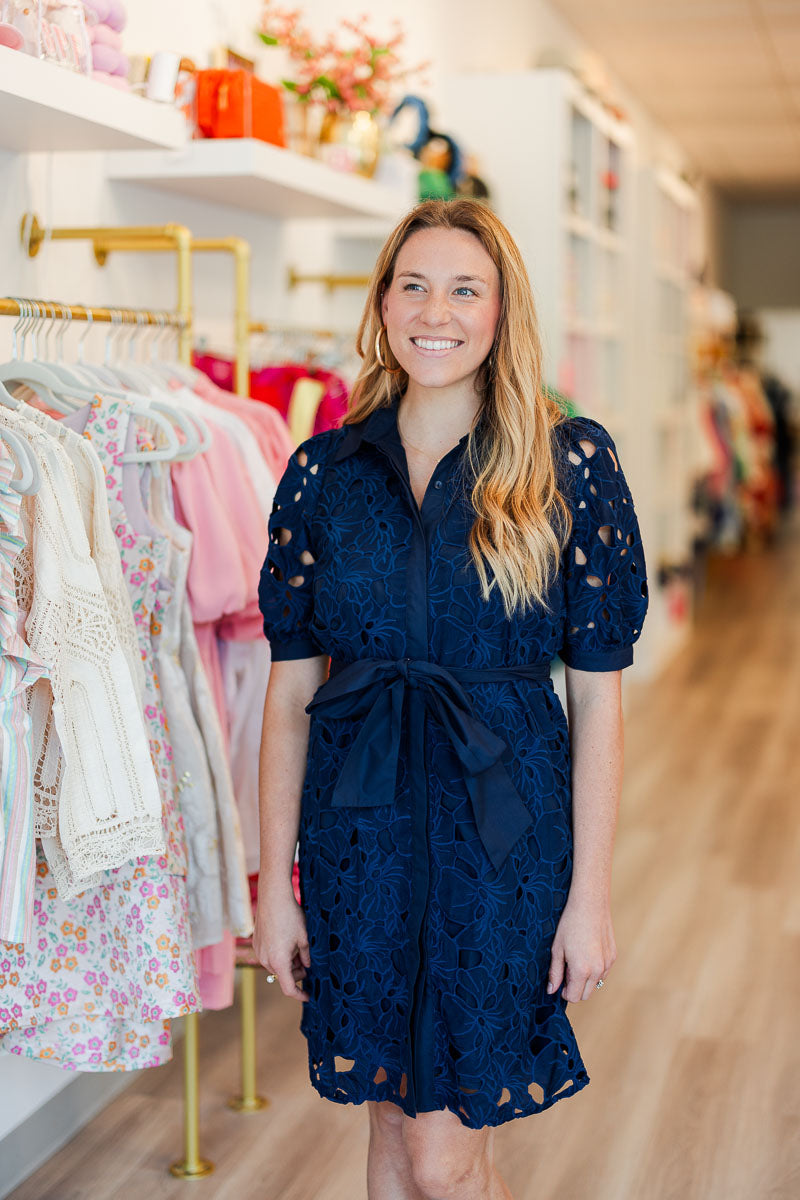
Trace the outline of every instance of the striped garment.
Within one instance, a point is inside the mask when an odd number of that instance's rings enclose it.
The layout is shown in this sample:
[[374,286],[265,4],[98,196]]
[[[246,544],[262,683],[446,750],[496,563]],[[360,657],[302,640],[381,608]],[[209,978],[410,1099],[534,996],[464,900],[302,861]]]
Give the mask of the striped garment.
[[20,534],[21,496],[9,485],[15,470],[14,462],[0,439],[0,852],[0,939],[14,943],[30,941],[32,930],[35,860],[33,822],[32,749],[31,725],[26,703],[26,690],[47,671],[44,665],[20,636],[21,617],[17,605],[14,577],[14,562],[25,544]]

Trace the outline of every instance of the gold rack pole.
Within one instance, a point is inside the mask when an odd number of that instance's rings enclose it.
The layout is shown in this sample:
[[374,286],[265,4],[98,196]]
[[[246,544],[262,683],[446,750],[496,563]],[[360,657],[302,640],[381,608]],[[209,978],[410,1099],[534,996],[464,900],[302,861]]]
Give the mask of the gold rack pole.
[[330,292],[340,287],[355,287],[364,288],[368,286],[371,281],[372,275],[324,273],[320,274],[307,274],[298,272],[293,268],[289,268],[288,275],[288,286],[290,290],[301,284],[310,283],[322,283]]
[[289,335],[296,334],[303,336],[307,336],[323,338],[336,338],[345,335],[329,329],[308,329],[297,327],[283,326],[257,321],[252,321],[249,326],[250,335],[273,333],[279,335],[285,334]]
[[[235,271],[234,339],[235,351],[235,390],[238,395],[249,396],[249,368],[250,364],[248,338],[251,248],[247,240],[233,236],[218,238],[190,238],[190,253],[224,252],[233,255]],[[175,249],[174,243],[167,237],[159,235],[132,235],[130,230],[122,230],[118,233],[108,230],[108,235],[98,239],[95,244],[95,256],[101,265],[106,261],[109,253],[116,251],[137,251],[143,248],[154,251],[169,251]]]
[[30,257],[36,257],[45,241],[92,241],[95,257],[99,265],[105,264],[110,244],[117,241],[124,242],[126,248],[141,251],[170,249],[177,254],[177,312],[181,319],[179,343],[179,360],[187,365],[191,363],[192,335],[192,282],[191,231],[185,226],[177,224],[157,226],[105,227],[67,227],[47,228],[41,224],[35,214],[26,214],[22,217],[20,232],[22,244]]
[[24,304],[32,305],[42,309],[41,316],[49,320],[67,318],[78,322],[107,323],[116,322],[174,328],[180,330],[183,326],[184,320],[179,313],[172,311],[160,312],[156,310],[73,305],[57,301],[23,297],[19,298],[0,298],[0,316],[20,316],[25,314]]
[[199,1065],[198,1042],[198,1013],[191,1013],[184,1020],[184,1158],[170,1166],[169,1171],[173,1176],[187,1180],[208,1177],[214,1170],[214,1164],[199,1157]]
[[253,1113],[269,1106],[270,1101],[257,1093],[256,1068],[256,973],[260,968],[254,964],[239,963],[240,1002],[241,1018],[241,1063],[242,1095],[229,1099],[228,1106],[238,1112]]

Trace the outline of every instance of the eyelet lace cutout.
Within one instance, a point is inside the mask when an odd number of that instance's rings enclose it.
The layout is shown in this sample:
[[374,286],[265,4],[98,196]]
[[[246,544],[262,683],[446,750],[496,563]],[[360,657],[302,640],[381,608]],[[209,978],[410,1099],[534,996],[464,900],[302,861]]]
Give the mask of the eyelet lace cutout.
[[601,669],[604,654],[610,671],[628,663],[632,657],[624,652],[639,636],[649,600],[644,554],[632,499],[611,438],[602,425],[588,418],[573,419],[573,434],[568,448],[565,486],[573,500],[573,531],[563,559],[567,614],[565,641],[562,656],[567,664],[578,669]]
[[[325,461],[332,445],[329,438],[310,438],[290,458],[276,495],[268,525],[269,545],[259,591],[262,610],[267,604],[271,615],[279,604],[279,619],[265,624],[265,632],[273,644],[273,657],[278,658],[284,653],[289,657],[320,654],[309,633],[313,605],[312,590],[316,560],[310,544],[310,525],[321,490]],[[274,587],[275,583],[282,585],[277,593]]]

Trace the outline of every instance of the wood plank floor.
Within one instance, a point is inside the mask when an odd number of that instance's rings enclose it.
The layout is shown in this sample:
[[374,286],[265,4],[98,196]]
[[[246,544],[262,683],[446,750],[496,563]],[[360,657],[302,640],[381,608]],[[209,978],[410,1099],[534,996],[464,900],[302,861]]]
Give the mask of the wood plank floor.
[[[714,563],[693,641],[656,684],[633,684],[627,698],[626,780],[615,862],[614,911],[619,957],[604,992],[569,1010],[593,1082],[585,1091],[537,1117],[516,1121],[498,1131],[497,1154],[516,1200],[799,1200],[800,1190],[800,841],[796,816],[800,791],[800,529],[796,524],[770,552]],[[212,1200],[365,1200],[366,1110],[321,1101],[308,1085],[298,1009],[259,979],[259,1080],[272,1106],[256,1115],[236,1115],[224,1103],[237,1086],[238,1050],[235,1013],[210,1014],[202,1020],[202,1152],[216,1163],[216,1173],[189,1190]],[[171,1179],[165,1168],[178,1155],[181,1132],[181,1070],[179,1061],[143,1077],[12,1195],[14,1200],[169,1200],[186,1195],[187,1184]]]

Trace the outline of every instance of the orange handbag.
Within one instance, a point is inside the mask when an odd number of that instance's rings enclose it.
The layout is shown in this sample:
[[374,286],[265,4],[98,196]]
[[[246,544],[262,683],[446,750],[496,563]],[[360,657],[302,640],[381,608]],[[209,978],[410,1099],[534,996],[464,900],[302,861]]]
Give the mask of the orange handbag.
[[282,97],[279,90],[258,79],[249,71],[242,69],[199,70],[197,77],[197,125],[202,136],[208,138],[255,138],[282,147],[286,145],[284,130]]

